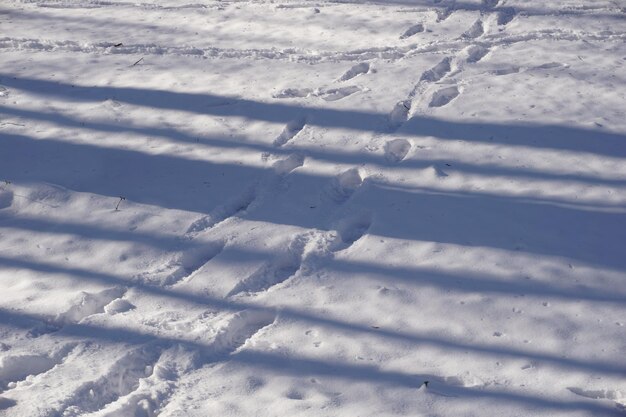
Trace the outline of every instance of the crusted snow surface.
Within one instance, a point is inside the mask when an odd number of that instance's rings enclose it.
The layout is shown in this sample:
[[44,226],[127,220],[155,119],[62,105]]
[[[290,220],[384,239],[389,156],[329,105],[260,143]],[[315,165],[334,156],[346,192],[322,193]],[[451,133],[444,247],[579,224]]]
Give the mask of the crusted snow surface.
[[4,0],[0,18],[0,416],[162,416],[608,416],[626,414],[626,8],[617,0],[379,0],[375,1],[241,0],[236,1]]

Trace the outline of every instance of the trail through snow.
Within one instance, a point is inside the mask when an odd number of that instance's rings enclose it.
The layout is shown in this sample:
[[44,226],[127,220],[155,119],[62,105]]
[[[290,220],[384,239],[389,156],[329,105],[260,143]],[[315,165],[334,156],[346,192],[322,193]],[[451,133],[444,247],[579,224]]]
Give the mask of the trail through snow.
[[0,417],[71,416],[430,416],[606,416],[626,414],[626,71],[626,9],[616,0],[534,0],[228,1],[6,0],[0,14],[0,408]]

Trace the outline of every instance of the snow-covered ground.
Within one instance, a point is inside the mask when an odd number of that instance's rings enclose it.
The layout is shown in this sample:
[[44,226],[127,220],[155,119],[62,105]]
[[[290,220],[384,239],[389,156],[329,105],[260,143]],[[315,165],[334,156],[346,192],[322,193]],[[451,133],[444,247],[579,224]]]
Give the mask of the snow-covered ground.
[[137,3],[113,0],[3,0],[0,5],[0,416],[52,416],[597,416],[626,414],[626,6],[622,0],[408,0],[350,1],[264,0]]

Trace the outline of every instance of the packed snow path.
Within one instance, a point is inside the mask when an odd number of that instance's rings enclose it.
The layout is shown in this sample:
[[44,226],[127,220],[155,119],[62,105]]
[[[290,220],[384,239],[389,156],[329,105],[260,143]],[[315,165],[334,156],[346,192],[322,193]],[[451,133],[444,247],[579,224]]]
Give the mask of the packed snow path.
[[626,414],[626,11],[620,0],[459,0],[138,2],[90,0],[4,0],[0,12],[0,416],[52,416],[602,416]]

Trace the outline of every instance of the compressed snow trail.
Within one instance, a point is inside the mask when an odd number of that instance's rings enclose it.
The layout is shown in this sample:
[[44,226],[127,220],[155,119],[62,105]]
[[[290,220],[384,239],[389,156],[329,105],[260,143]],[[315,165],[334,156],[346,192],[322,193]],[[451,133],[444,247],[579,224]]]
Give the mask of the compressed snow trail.
[[8,0],[0,13],[0,390],[0,416],[289,416],[460,415],[605,416],[626,414],[626,258],[626,9],[617,1],[539,0],[199,1]]

